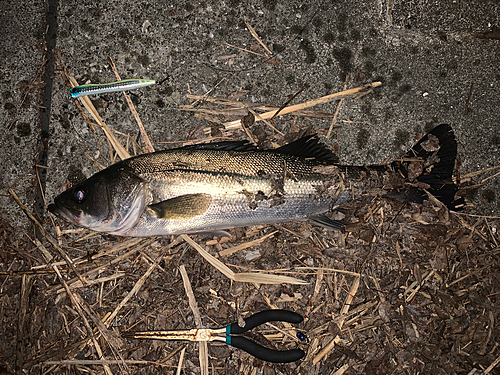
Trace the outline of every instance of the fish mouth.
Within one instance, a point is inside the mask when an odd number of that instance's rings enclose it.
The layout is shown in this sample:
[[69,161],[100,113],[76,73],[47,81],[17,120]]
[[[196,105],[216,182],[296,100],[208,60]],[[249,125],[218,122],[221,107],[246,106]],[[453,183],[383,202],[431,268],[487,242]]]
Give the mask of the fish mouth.
[[52,204],[49,204],[48,209],[49,213],[50,212],[59,218],[67,220],[74,223],[78,223],[81,212],[80,210],[73,210],[65,206],[60,205],[56,202]]

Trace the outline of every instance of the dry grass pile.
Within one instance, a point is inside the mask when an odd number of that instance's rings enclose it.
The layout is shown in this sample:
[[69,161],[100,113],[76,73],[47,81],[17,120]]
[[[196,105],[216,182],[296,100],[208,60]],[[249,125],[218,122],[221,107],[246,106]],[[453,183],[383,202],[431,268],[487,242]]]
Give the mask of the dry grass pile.
[[[145,374],[150,373],[227,374],[498,374],[500,370],[500,329],[500,277],[499,218],[452,213],[430,202],[420,205],[368,197],[344,206],[351,221],[346,234],[329,231],[304,223],[232,229],[232,240],[186,236],[140,239],[127,239],[95,233],[46,220],[41,223],[29,217],[42,233],[41,242],[27,233],[20,236],[6,217],[0,221],[1,260],[0,327],[0,373],[53,374]],[[331,128],[322,132],[331,135],[340,107],[333,114],[311,110],[311,105],[369,92],[376,83],[294,105],[270,106],[241,102],[242,92],[229,99],[190,95],[191,104],[182,108],[209,120],[213,125],[199,132],[200,140],[184,139],[186,143],[245,135],[263,145],[269,139],[278,144],[289,141],[290,133],[301,131],[298,116],[335,118]],[[187,329],[198,327],[220,327],[262,310],[276,308],[288,309],[302,314],[306,319],[299,328],[280,324],[262,327],[252,339],[275,348],[302,347],[307,356],[297,363],[269,365],[227,345],[127,340],[121,338],[121,332],[132,330]],[[110,163],[141,151],[127,136],[112,130],[104,123],[88,98],[83,96],[81,112],[85,122],[109,143]],[[277,118],[293,112],[292,122],[285,134]],[[65,69],[59,56],[59,69],[69,86],[76,84]],[[142,127],[145,150],[152,151],[153,147]],[[298,329],[307,335],[307,341],[300,341],[295,334]]]

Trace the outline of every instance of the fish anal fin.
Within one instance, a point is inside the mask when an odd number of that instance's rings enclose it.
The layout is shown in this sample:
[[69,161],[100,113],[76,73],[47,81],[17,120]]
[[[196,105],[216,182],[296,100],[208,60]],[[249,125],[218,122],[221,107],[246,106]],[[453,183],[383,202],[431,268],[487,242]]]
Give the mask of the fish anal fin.
[[176,220],[188,219],[205,213],[211,204],[212,199],[211,195],[202,193],[196,194],[188,194],[165,200],[148,206],[159,219]]
[[194,234],[203,236],[214,237],[227,237],[231,239],[232,235],[226,231],[222,230],[202,230],[198,231],[192,231],[184,233],[186,234]]
[[308,217],[308,221],[312,223],[325,228],[328,229],[338,230],[344,233],[345,232],[345,228],[346,222],[342,220],[337,220],[331,219],[324,214],[321,214],[317,215]]
[[396,199],[402,201],[417,203],[422,204],[425,198],[423,190],[413,187],[408,187],[401,189],[394,189],[389,191],[382,196],[385,198],[389,198]]

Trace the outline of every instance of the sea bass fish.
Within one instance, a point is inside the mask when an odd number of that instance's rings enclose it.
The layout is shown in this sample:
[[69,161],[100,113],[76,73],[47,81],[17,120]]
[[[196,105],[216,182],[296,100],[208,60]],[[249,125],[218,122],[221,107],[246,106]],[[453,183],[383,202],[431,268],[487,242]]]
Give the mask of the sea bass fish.
[[233,141],[189,146],[141,155],[121,161],[97,173],[85,181],[60,194],[48,208],[55,215],[81,227],[117,235],[138,237],[192,233],[216,233],[229,228],[294,221],[309,221],[327,228],[343,230],[344,222],[330,219],[325,213],[331,212],[343,204],[365,193],[421,203],[431,194],[453,210],[460,209],[464,201],[455,197],[458,188],[451,180],[458,146],[450,125],[443,124],[438,126],[420,140],[405,156],[387,165],[361,166],[339,165],[335,155],[318,141],[317,136],[308,136],[274,150],[261,150],[245,141]]

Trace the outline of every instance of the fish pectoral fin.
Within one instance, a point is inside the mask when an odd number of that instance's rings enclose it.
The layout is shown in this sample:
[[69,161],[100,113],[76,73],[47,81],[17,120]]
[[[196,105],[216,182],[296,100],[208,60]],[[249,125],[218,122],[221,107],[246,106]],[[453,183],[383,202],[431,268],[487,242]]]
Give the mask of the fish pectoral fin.
[[308,218],[309,221],[319,226],[323,227],[327,229],[331,229],[338,230],[344,233],[345,232],[345,228],[346,222],[342,220],[337,220],[331,219],[325,215],[324,214],[320,214],[318,215],[312,216]]
[[200,193],[198,194],[187,194],[156,203],[148,206],[149,209],[154,212],[154,215],[160,219],[177,220],[188,219],[205,213],[210,205],[212,200],[212,195]]

